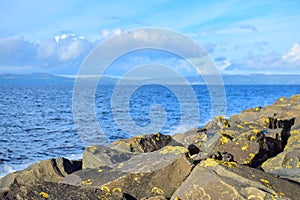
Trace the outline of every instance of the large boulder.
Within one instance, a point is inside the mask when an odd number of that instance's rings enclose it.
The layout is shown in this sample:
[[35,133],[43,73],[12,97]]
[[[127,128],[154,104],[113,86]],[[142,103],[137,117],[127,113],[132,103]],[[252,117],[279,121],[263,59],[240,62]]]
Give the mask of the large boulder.
[[205,144],[205,148],[201,148],[207,153],[207,157],[210,157],[218,152],[226,152],[233,156],[233,160],[240,164],[244,164],[256,167],[262,163],[269,158],[275,156],[283,150],[283,141],[280,137],[281,131],[272,132],[272,134],[263,134],[267,131],[263,131],[256,129],[252,129],[244,128],[237,130],[231,128],[229,129],[225,129],[220,131],[208,140]]
[[95,169],[85,169],[74,173],[64,178],[63,183],[79,186],[84,186],[99,188],[107,192],[119,190],[137,199],[148,198],[158,196],[163,196],[166,198],[170,198],[174,192],[183,182],[190,173],[193,166],[190,162],[188,156],[187,158],[188,149],[180,146],[167,146],[159,150],[152,152],[145,153],[134,156],[130,159],[114,166],[113,168],[103,167]]
[[23,186],[13,185],[7,190],[1,193],[0,194],[0,199],[4,200],[39,199],[59,200],[66,199],[64,200],[71,199],[82,200],[91,199],[95,199],[118,200],[127,200],[125,199],[131,200],[132,198],[130,196],[126,195],[119,191],[110,192],[109,194],[104,192],[100,189],[94,188],[80,187],[63,184],[48,182],[38,183],[33,185],[29,185]]
[[300,186],[290,182],[265,173],[262,171],[238,164],[234,162],[225,162],[209,158],[202,162],[194,168],[190,175],[180,187],[176,190],[171,199],[174,200],[178,199],[183,200],[188,200],[195,199],[199,200],[204,199],[278,199],[298,199],[300,192]]
[[133,155],[128,152],[124,152],[104,146],[97,145],[95,146],[89,146],[84,149],[82,161],[82,167],[83,169],[90,168],[95,168],[105,166],[111,166],[117,163],[123,162],[131,158],[132,156]]
[[300,183],[300,149],[296,150],[290,151],[285,151],[279,154],[275,157],[269,159],[263,163],[261,167],[265,172],[276,175],[280,176],[280,177],[289,179]]
[[59,158],[55,159],[50,159],[41,161],[34,164],[30,166],[23,170],[17,172],[11,173],[0,179],[0,189],[7,189],[11,184],[15,183],[19,185],[29,185],[42,182],[58,182],[62,180],[66,176],[78,170],[82,169],[82,164],[81,160],[77,161],[72,161],[65,158]]
[[138,136],[127,139],[120,139],[113,142],[114,145],[118,148],[125,151],[135,153],[142,153],[155,151],[162,148],[163,147],[169,145],[171,145],[176,142],[173,140],[171,136],[162,134],[160,133],[156,133],[158,134],[154,134]]

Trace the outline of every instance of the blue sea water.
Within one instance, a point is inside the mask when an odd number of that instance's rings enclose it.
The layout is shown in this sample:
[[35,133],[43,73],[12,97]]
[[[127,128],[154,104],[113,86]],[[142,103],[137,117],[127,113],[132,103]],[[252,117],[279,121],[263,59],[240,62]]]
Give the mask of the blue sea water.
[[[72,97],[73,87],[70,83],[69,85],[16,86],[0,86],[0,177],[12,171],[22,169],[39,160],[62,156],[72,159],[76,159],[80,158],[85,145],[81,140],[75,129],[72,111]],[[185,129],[184,124],[180,124],[181,112],[180,107],[180,103],[174,94],[168,89],[159,85],[149,85],[141,87],[134,92],[129,102],[130,116],[135,123],[140,126],[146,126],[151,123],[149,113],[149,109],[152,105],[157,104],[163,106],[166,112],[166,123],[160,131],[167,134],[173,134],[177,132],[183,132]],[[226,116],[238,113],[245,109],[271,104],[277,99],[283,96],[289,97],[300,92],[300,86],[294,85],[290,86],[286,85],[250,85],[236,86],[232,85],[230,86],[225,86],[226,94]],[[98,120],[109,141],[113,141],[120,138],[131,136],[120,129],[114,120],[114,116],[111,110],[111,95],[114,89],[114,86],[102,86],[96,91],[95,102],[95,111],[97,114]],[[192,86],[199,102],[200,113],[200,117],[198,126],[205,124],[211,119],[211,104],[210,93],[205,85]],[[191,103],[190,108],[192,112],[196,105]],[[124,93],[126,93],[126,86],[124,86]],[[118,112],[122,112],[121,108]],[[193,116],[193,112],[189,113]]]

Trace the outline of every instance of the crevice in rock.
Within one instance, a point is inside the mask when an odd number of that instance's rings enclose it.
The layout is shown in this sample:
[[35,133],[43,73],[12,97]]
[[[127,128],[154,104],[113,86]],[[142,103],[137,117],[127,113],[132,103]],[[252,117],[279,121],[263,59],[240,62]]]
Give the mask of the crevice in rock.
[[255,167],[256,168],[260,166],[263,162],[270,158],[274,157],[283,151],[287,143],[287,141],[290,136],[290,131],[295,122],[295,118],[290,119],[282,120],[275,118],[269,117],[269,123],[268,125],[269,129],[275,129],[280,128],[282,129],[279,136],[279,134],[276,134],[275,138],[273,137],[269,137],[267,133],[260,142],[261,148],[260,147],[260,152],[256,155],[252,164],[251,163],[251,167]]
[[56,159],[51,159],[50,161],[52,166],[54,170],[59,176],[64,177],[65,177],[63,174],[60,170],[57,164]]

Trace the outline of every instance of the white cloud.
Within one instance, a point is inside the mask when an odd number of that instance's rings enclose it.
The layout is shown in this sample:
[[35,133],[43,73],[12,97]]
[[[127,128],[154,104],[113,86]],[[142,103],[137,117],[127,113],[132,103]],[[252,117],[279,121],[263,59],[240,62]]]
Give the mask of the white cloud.
[[[13,72],[18,71],[34,71],[35,68],[38,72],[48,69],[59,69],[59,67],[64,67],[73,66],[73,62],[80,63],[83,59],[93,47],[95,45],[87,40],[82,36],[77,36],[74,34],[64,34],[51,38],[33,41],[26,41],[23,37],[17,36],[0,38],[0,73],[9,71]],[[80,66],[74,66],[75,68]]]
[[295,62],[300,61],[300,45],[297,43],[295,43],[292,47],[287,53],[282,56],[282,58],[284,61],[291,62]]

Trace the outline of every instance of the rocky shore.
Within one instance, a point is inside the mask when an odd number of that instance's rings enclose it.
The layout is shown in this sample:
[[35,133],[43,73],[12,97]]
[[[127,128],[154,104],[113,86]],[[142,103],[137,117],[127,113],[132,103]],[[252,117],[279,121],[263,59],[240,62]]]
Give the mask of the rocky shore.
[[231,116],[229,120],[218,116],[202,128],[171,136],[158,133],[149,135],[138,136],[128,139],[121,139],[108,146],[89,146],[85,148],[82,160],[73,161],[63,158],[51,159],[38,162],[21,171],[9,174],[0,180],[0,199],[104,199],[127,200],[136,199],[161,200],[170,199],[174,200],[225,199],[300,199],[300,95],[295,95],[288,99],[284,97],[276,101],[273,105],[246,110],[239,114]]

